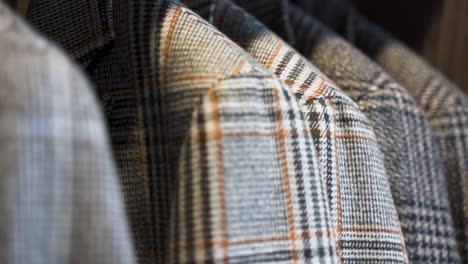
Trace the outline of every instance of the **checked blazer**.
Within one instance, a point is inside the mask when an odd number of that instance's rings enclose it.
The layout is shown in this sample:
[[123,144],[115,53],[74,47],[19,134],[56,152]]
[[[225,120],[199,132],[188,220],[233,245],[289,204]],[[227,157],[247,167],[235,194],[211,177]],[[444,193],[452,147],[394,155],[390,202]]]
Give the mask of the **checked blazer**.
[[104,105],[123,188],[126,205],[139,263],[307,263],[321,255],[325,260],[333,257],[334,239],[325,180],[321,174],[311,130],[292,91],[228,38],[185,6],[176,1],[167,0],[137,1],[93,1],[77,0],[64,2],[58,5],[53,1],[31,1],[27,18],[37,29],[57,42],[85,67],[94,83]]
[[78,263],[101,264],[135,264],[134,252],[123,204],[121,188],[111,150],[102,110],[90,85],[81,72],[61,50],[32,30],[4,4],[0,3],[0,143],[1,154],[0,169],[0,263],[7,264],[35,263],[40,264],[69,264]]
[[446,182],[441,156],[427,116],[410,94],[380,67],[347,42],[296,6],[291,5],[289,10],[292,26],[296,32],[296,46],[302,53],[307,55],[317,66],[327,74],[352,98],[356,101],[371,120],[385,158],[387,171],[404,236],[409,259],[412,262],[425,263],[429,262],[444,263],[458,263],[460,259],[457,249],[454,226],[451,214]]
[[317,12],[317,17],[322,20],[373,59],[401,84],[405,87],[424,111],[429,121],[440,150],[444,165],[449,191],[451,207],[457,235],[457,240],[461,256],[465,256],[464,262],[468,261],[468,226],[467,222],[468,216],[468,99],[458,87],[429,65],[413,52],[380,28],[364,18],[347,2],[349,1],[328,1],[326,5],[319,1],[308,1],[301,4],[308,10],[314,10],[311,5],[319,5],[330,10],[326,12]]
[[[309,62],[256,19],[229,0],[212,1],[208,0],[197,1],[183,1],[191,8],[215,26],[248,52],[274,74],[293,91],[309,124],[317,150],[322,175],[326,178],[336,244],[336,252],[329,251],[323,261],[334,263],[341,262],[377,261],[383,258],[391,260],[396,264],[406,262],[405,247],[384,167],[384,161],[370,122],[356,104]],[[337,255],[332,257],[333,252]]]

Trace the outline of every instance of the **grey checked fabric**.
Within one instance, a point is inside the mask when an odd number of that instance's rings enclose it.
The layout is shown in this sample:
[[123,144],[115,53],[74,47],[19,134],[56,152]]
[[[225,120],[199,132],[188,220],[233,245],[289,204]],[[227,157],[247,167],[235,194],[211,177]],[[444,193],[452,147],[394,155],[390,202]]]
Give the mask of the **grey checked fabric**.
[[207,22],[178,2],[169,0],[145,1],[79,1],[53,2],[32,1],[27,18],[42,32],[59,43],[88,69],[105,106],[111,133],[113,148],[119,167],[129,217],[140,263],[327,263],[333,258],[334,236],[328,205],[327,186],[319,166],[311,132],[293,93],[261,65]]
[[329,30],[319,22],[292,4],[289,10],[297,48],[339,85],[358,104],[372,122],[376,134],[385,157],[385,164],[402,228],[408,255],[410,262],[423,263],[457,263],[461,260],[457,250],[453,221],[450,212],[450,207],[442,160],[426,115],[408,92],[378,66],[350,44]]
[[444,163],[453,215],[459,245],[460,253],[465,256],[464,261],[468,261],[468,167],[468,100],[461,90],[425,62],[421,58],[381,29],[364,18],[346,1],[329,1],[325,4],[320,1],[307,1],[302,4],[309,10],[315,10],[311,5],[316,5],[327,9],[327,12],[317,12],[317,16],[372,58],[379,64],[400,83],[404,86],[424,111],[429,121],[441,152]]
[[132,243],[124,209],[121,188],[111,153],[110,144],[103,117],[94,94],[79,70],[54,46],[31,30],[2,3],[0,3],[0,143],[1,154],[0,171],[0,263],[11,264],[37,263],[41,264],[86,263],[96,264],[111,263],[131,264],[135,262]]
[[185,1],[185,3],[219,29],[263,64],[294,92],[308,121],[318,153],[321,172],[326,179],[335,236],[337,257],[326,259],[329,263],[346,262],[379,262],[382,258],[395,263],[407,262],[404,243],[384,167],[383,157],[369,121],[354,102],[303,57],[253,17],[230,1],[218,0],[214,6],[211,0]]

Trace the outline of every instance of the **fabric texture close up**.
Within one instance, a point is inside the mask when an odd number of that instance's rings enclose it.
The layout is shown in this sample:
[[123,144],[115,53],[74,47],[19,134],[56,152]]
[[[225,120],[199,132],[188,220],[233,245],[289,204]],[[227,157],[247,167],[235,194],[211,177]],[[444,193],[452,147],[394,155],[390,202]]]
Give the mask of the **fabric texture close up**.
[[403,44],[358,12],[349,0],[79,0],[67,1],[0,1],[0,146],[3,154],[0,163],[0,264],[38,263],[143,264],[215,264],[390,263],[468,263],[468,99],[459,88]]
[[[468,261],[468,226],[467,222],[468,214],[468,99],[458,87],[429,65],[421,58],[387,33],[361,16],[347,1],[341,0],[329,1],[325,4],[320,1],[309,1],[303,6],[338,32],[382,66],[388,73],[404,86],[423,110],[427,116],[438,144],[443,161],[448,185],[450,198],[460,254],[465,257],[464,261]],[[327,12],[318,11],[318,7],[327,8]],[[315,3],[316,7],[310,6]]]
[[[404,243],[385,172],[383,157],[369,121],[354,102],[338,88],[322,73],[303,57],[261,23],[231,1],[218,0],[213,8],[211,0],[200,0],[196,1],[185,1],[187,5],[209,21],[254,57],[293,91],[309,124],[317,150],[322,176],[326,179],[335,236],[337,258],[323,259],[332,263],[341,262],[378,261],[383,258],[396,263],[407,262]],[[250,1],[238,1],[242,5],[261,5]]]
[[409,260],[411,262],[443,262],[456,263],[460,261],[456,243],[453,222],[450,212],[450,208],[445,177],[439,152],[426,116],[408,92],[378,66],[350,44],[296,6],[292,6],[290,17],[297,36],[297,48],[339,85],[362,109],[373,123],[374,129],[385,157],[385,164],[402,228]]
[[[176,1],[81,1],[68,2],[59,6],[51,2],[37,4],[31,3],[28,18],[35,27],[61,45],[85,66],[96,86],[105,107],[111,133],[113,147],[122,180],[126,205],[140,263],[304,263],[319,254],[328,255],[332,233],[325,184],[320,174],[314,143],[307,124],[293,93],[262,66],[226,37],[194,13]],[[93,21],[74,13],[78,10],[86,11],[89,6]],[[69,27],[67,21],[75,21]]]
[[82,73],[57,47],[34,32],[18,17],[2,3],[0,4],[0,147],[2,154],[0,161],[0,240],[2,244],[0,251],[0,262],[6,264],[36,263],[41,264],[85,263],[96,264],[115,263],[128,264],[135,263],[133,245],[124,210],[121,188],[111,150],[103,116],[94,93]]

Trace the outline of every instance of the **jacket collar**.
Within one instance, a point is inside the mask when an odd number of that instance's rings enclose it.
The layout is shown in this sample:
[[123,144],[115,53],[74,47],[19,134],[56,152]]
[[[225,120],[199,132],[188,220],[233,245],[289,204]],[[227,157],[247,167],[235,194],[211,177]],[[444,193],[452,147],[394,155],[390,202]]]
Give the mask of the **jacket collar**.
[[110,43],[114,38],[114,28],[113,19],[112,0],[83,0],[59,1],[60,5],[55,1],[30,0],[29,6],[26,18],[33,27],[48,38],[54,41],[76,59],[82,66],[88,66],[100,51]]
[[290,6],[289,0],[231,0],[236,4],[243,8],[254,16],[268,27],[286,41],[293,45],[294,39],[292,25],[290,22],[288,9]]
[[345,37],[349,40],[353,41],[357,32],[359,31],[357,16],[357,12],[354,8],[350,1],[346,0],[299,0],[298,2],[300,7],[304,9],[308,14],[313,16],[326,25]]

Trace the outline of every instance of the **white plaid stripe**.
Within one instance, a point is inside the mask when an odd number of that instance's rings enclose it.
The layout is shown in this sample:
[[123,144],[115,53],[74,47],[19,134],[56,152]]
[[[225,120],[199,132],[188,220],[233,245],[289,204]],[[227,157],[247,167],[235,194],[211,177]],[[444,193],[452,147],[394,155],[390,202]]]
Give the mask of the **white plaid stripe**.
[[[301,109],[309,123],[309,129],[314,136],[315,146],[318,151],[322,174],[326,175],[328,184],[328,195],[331,200],[332,218],[339,249],[340,260],[351,261],[358,256],[362,259],[373,260],[377,259],[373,251],[366,254],[353,242],[353,238],[361,238],[361,231],[376,225],[389,230],[397,230],[397,234],[391,233],[390,237],[400,238],[399,246],[400,252],[389,251],[388,253],[383,249],[392,243],[385,235],[374,241],[382,256],[398,256],[401,262],[404,256],[398,222],[383,167],[383,160],[376,142],[370,123],[353,102],[337,88],[318,70],[260,23],[228,1],[218,1],[218,7],[215,11],[215,25],[262,63],[294,92],[301,105]],[[210,1],[191,1],[187,3],[203,16],[205,12],[200,3]],[[370,157],[375,157],[372,162],[368,163]],[[341,240],[344,235],[347,240]],[[249,5],[249,2],[242,5]]]
[[[402,228],[410,261],[431,262],[458,262],[460,257],[457,253],[452,218],[450,214],[448,197],[441,159],[428,119],[408,92],[385,73],[382,69],[351,45],[299,8],[292,6],[290,17],[300,35],[295,35],[302,41],[297,41],[298,48],[336,82],[352,98],[356,101],[372,122],[385,158],[385,165]],[[311,6],[316,4],[323,8],[324,13],[320,15],[317,6],[308,10],[336,28],[340,28],[340,21],[346,6],[333,7],[334,0],[320,6],[320,1],[310,1]]]

